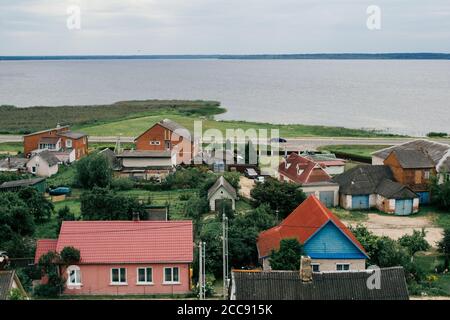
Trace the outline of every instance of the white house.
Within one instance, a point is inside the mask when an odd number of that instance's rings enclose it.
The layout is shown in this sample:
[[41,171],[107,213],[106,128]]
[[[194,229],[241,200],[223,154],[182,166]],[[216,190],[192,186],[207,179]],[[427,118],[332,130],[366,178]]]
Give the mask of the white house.
[[58,172],[58,167],[60,162],[53,152],[47,151],[49,150],[44,150],[44,151],[34,154],[27,164],[27,171],[37,176],[44,177],[50,177]]
[[211,211],[216,211],[220,202],[225,200],[231,201],[232,209],[235,210],[235,203],[238,198],[236,190],[222,175],[209,190],[208,193],[208,199]]

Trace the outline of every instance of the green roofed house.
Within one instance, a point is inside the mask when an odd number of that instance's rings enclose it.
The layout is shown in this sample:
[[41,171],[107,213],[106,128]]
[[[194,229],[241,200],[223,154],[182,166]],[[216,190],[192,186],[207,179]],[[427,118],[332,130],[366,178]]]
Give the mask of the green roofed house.
[[36,189],[38,191],[42,193],[45,193],[46,189],[46,179],[44,178],[34,178],[32,179],[26,179],[10,181],[4,182],[4,183],[0,185],[0,192],[15,192],[23,188],[32,187]]

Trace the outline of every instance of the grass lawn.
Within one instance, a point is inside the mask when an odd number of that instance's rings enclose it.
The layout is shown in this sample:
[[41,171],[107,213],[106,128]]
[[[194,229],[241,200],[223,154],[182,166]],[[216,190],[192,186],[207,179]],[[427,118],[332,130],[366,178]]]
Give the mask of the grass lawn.
[[340,208],[332,208],[331,211],[340,219],[353,222],[363,222],[367,220],[368,220],[368,211],[347,210]]
[[8,153],[10,154],[15,155],[19,153],[23,153],[23,144],[20,142],[3,142],[5,143],[0,143],[0,154],[4,153]]
[[414,262],[424,269],[428,274],[433,274],[437,277],[435,281],[430,282],[430,285],[433,289],[430,290],[430,295],[437,295],[450,296],[450,274],[434,274],[434,270],[436,266],[442,264],[444,261],[444,257],[437,252],[433,251],[424,253],[422,252],[417,253],[414,257]]
[[73,165],[60,165],[58,170],[58,174],[54,175],[54,176],[47,179],[47,185],[56,187],[63,186],[70,186],[74,183],[75,171],[75,166]]
[[322,151],[327,151],[338,154],[340,157],[344,157],[348,156],[350,157],[354,156],[363,158],[367,160],[371,160],[371,153],[375,152],[381,149],[389,147],[389,145],[332,145],[328,146],[323,146],[318,149]]

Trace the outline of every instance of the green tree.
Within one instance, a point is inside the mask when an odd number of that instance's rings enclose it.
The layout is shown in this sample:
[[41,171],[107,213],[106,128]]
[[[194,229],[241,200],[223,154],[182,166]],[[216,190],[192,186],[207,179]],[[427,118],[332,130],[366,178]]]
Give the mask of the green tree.
[[145,213],[145,209],[143,205],[139,203],[137,199],[130,197],[120,195],[108,188],[103,188],[95,187],[90,191],[83,192],[80,198],[81,202],[81,214],[84,220],[131,220],[133,217],[133,213],[139,213],[141,218],[143,218]]
[[83,158],[77,162],[76,166],[75,179],[76,184],[81,187],[85,189],[91,189],[95,187],[100,187],[104,188],[110,185],[112,178],[112,169],[110,164],[106,157],[100,154],[94,154]]
[[251,195],[254,200],[253,205],[254,207],[258,207],[263,204],[267,204],[274,213],[277,209],[279,212],[280,218],[284,218],[288,215],[306,199],[306,196],[297,184],[283,182],[273,179],[268,179],[263,183],[256,184],[255,188],[251,191]]
[[371,265],[375,265],[377,262],[376,255],[378,251],[378,244],[379,237],[375,235],[371,232],[364,226],[361,223],[354,227],[350,226],[349,227],[350,230],[364,248],[366,252],[369,257],[368,264]]
[[449,211],[450,209],[450,181],[448,181],[442,184],[439,184],[437,179],[434,179],[431,186],[432,202],[436,205],[443,210]]
[[192,197],[186,202],[184,212],[185,216],[191,218],[193,221],[195,234],[198,235],[200,234],[201,223],[203,215],[209,211],[209,203],[205,198],[201,198],[197,196]]
[[403,236],[398,240],[399,244],[405,248],[407,248],[410,254],[413,255],[417,252],[421,251],[425,251],[429,249],[430,245],[428,243],[425,239],[426,234],[424,229],[421,230],[423,231],[414,230],[412,235],[405,235]]
[[206,258],[205,263],[207,272],[213,274],[217,277],[221,277],[223,268],[222,259],[222,244],[223,246],[222,237],[222,223],[217,216],[213,219],[209,219],[203,223],[203,225],[201,229],[200,238],[203,242],[206,242]]
[[71,246],[67,247],[64,247],[60,254],[61,259],[64,264],[69,265],[74,264],[79,262],[81,258],[80,251],[77,249]]
[[37,223],[41,223],[45,222],[49,220],[54,209],[54,205],[44,197],[44,195],[33,188],[29,187],[30,188],[25,188],[20,190],[18,194],[21,199],[26,203],[31,213],[34,217]]
[[58,232],[60,231],[61,227],[63,221],[75,221],[77,220],[75,214],[73,214],[68,206],[63,206],[65,207],[60,208],[57,213],[58,226],[57,228]]
[[303,247],[297,239],[283,239],[280,243],[280,247],[278,251],[272,250],[269,260],[272,270],[299,270],[300,266],[300,260],[303,253]]
[[411,256],[406,248],[404,248],[396,241],[384,236],[378,239],[377,244],[377,250],[374,258],[376,259],[375,264],[383,268],[399,266],[405,266],[409,264],[411,260]]

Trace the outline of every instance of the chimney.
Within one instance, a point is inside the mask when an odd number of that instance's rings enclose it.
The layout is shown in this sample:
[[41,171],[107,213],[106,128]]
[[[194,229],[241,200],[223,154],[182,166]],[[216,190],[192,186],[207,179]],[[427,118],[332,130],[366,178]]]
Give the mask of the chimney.
[[303,256],[301,257],[300,266],[300,277],[303,283],[304,282],[312,282],[312,273],[311,258],[307,256]]
[[137,212],[133,212],[133,221],[137,222],[140,221],[139,213]]
[[7,168],[10,169],[11,169],[11,159],[8,155],[7,160]]

